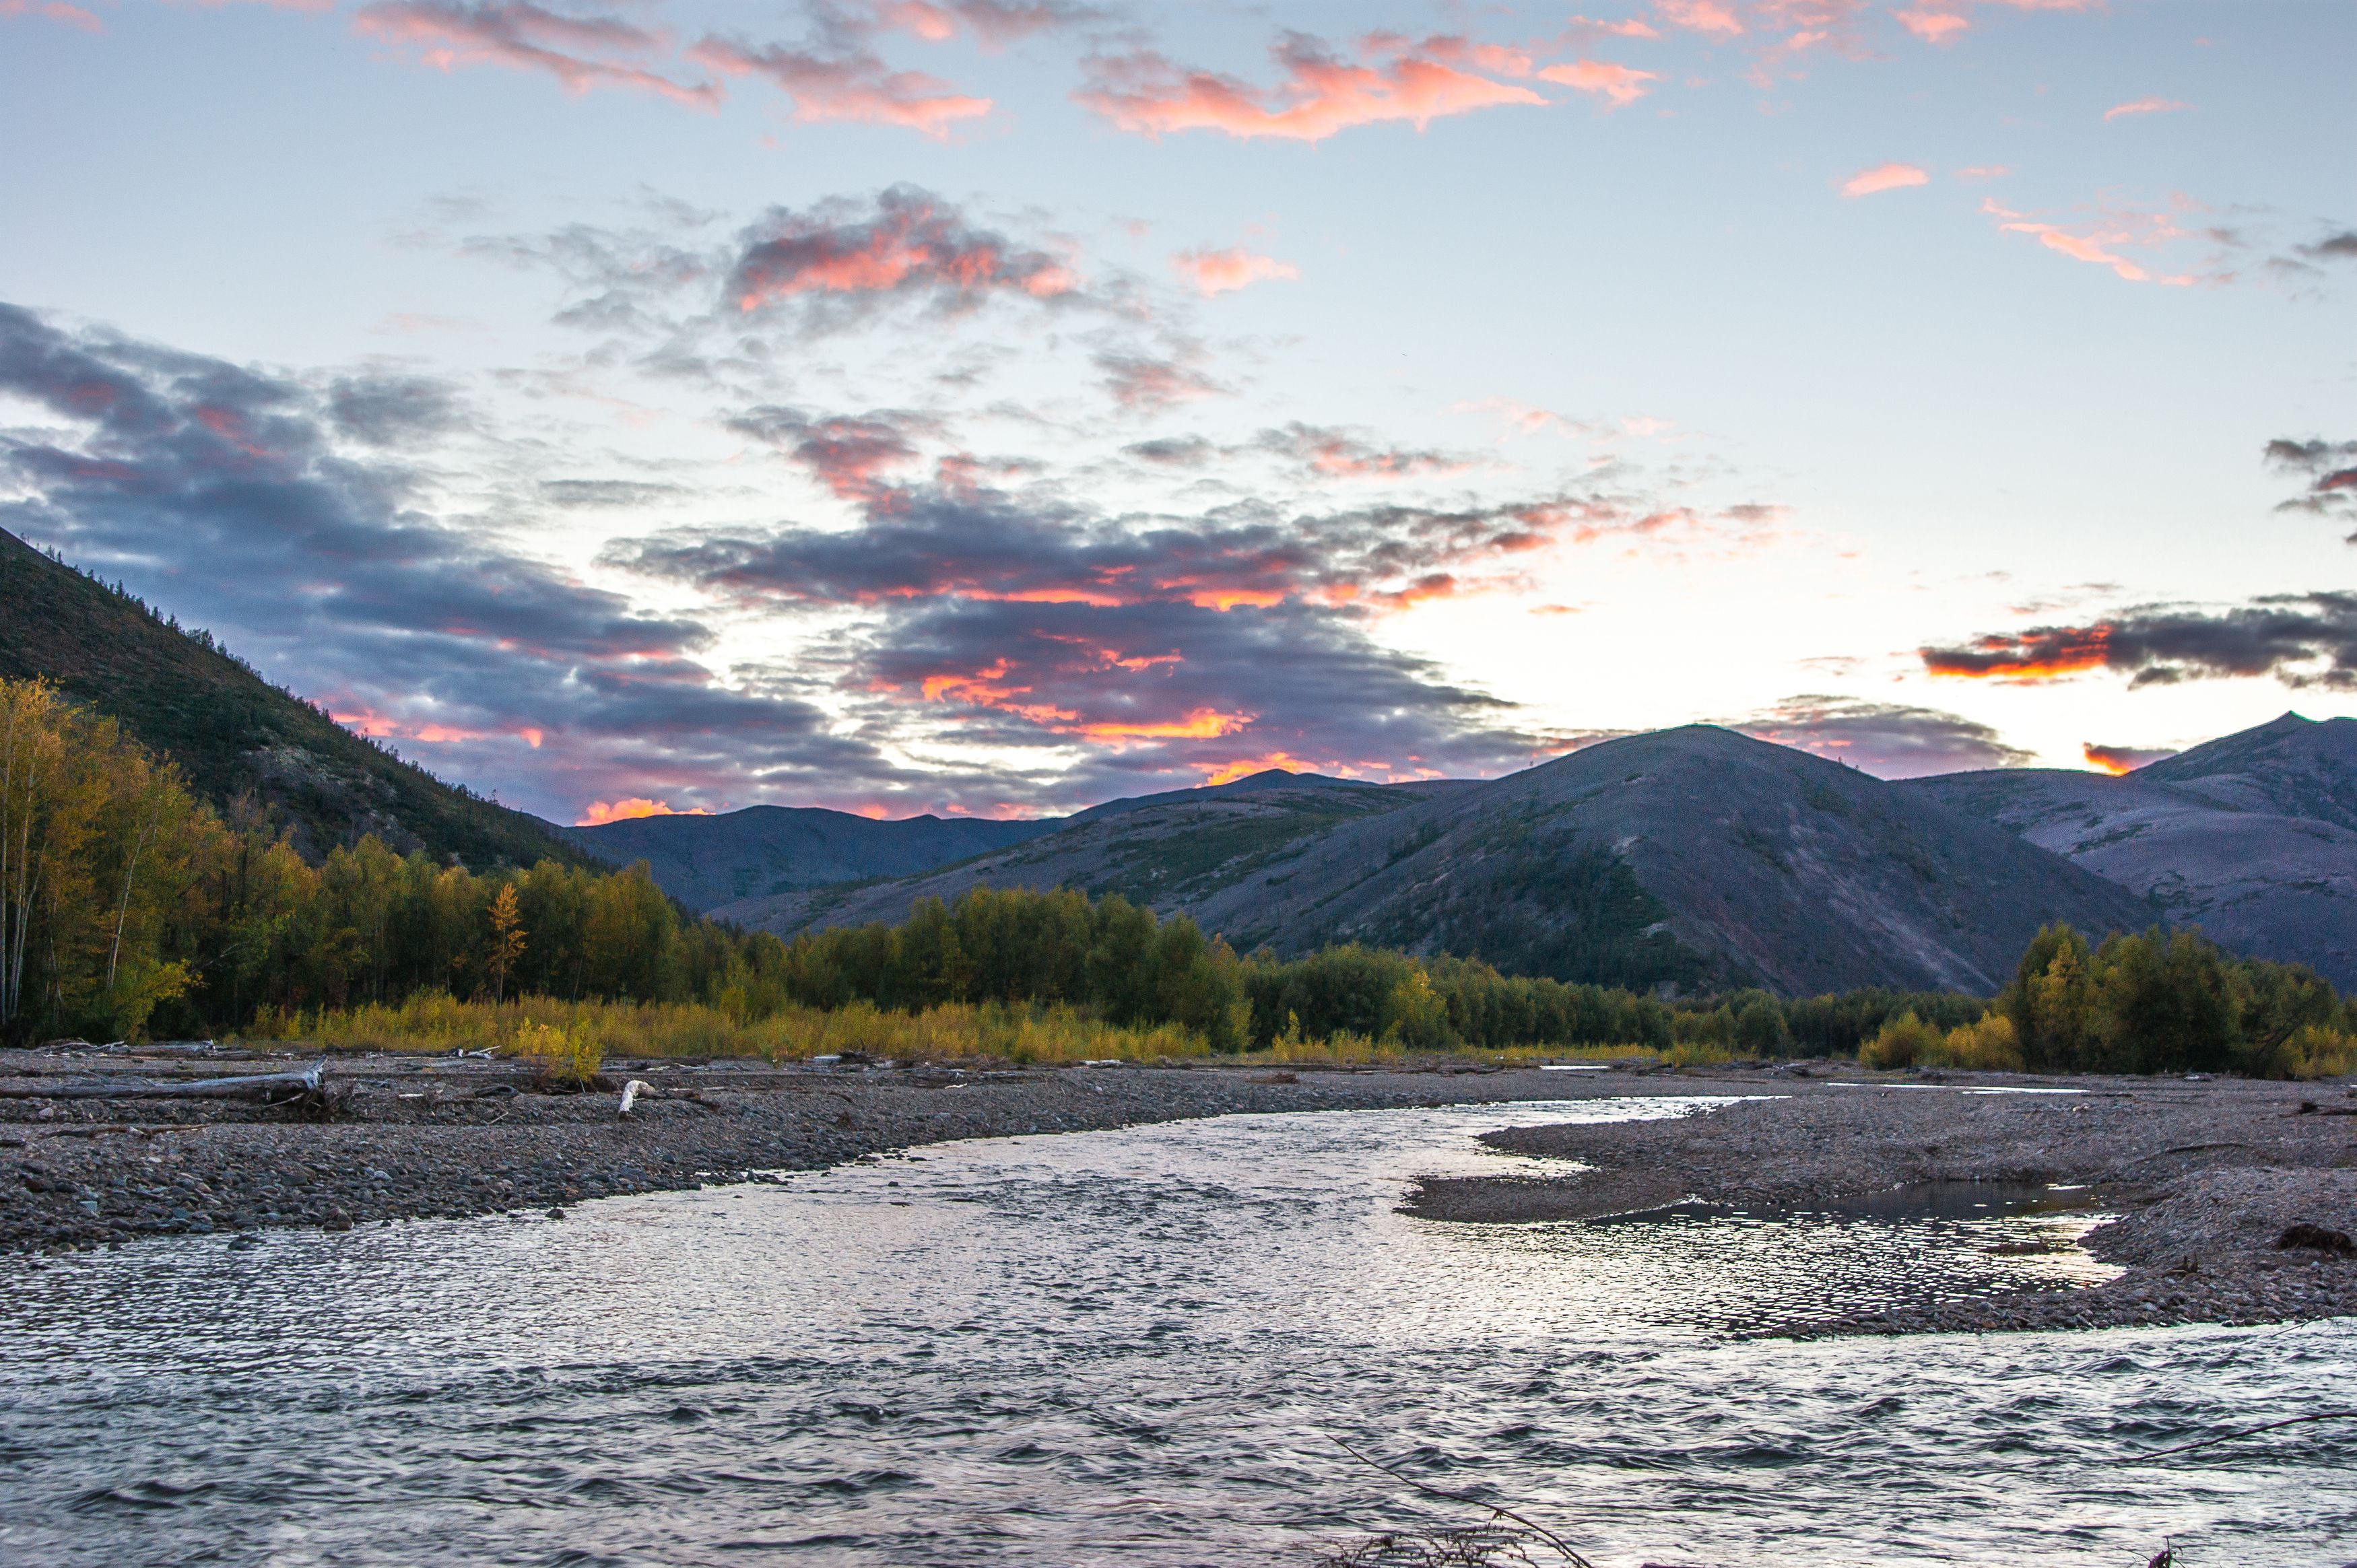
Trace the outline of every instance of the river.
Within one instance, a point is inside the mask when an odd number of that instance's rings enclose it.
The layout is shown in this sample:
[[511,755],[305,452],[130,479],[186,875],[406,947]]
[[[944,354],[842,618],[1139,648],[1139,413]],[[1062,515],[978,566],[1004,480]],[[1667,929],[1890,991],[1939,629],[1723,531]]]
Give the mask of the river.
[[2136,1564],[2173,1538],[2181,1565],[2298,1566],[2357,1563],[2357,1423],[2299,1426],[2158,1465],[2126,1464],[2141,1451],[2350,1402],[2357,1324],[1794,1342],[1742,1338],[1744,1326],[1939,1292],[2099,1280],[2104,1266],[2067,1244],[2091,1218],[2065,1212],[1971,1219],[1690,1216],[1615,1225],[1457,1226],[1394,1211],[1413,1176],[1518,1169],[1472,1141],[1480,1131],[1536,1122],[1700,1112],[1700,1103],[1660,1100],[1270,1115],[947,1145],[779,1182],[604,1200],[555,1222],[539,1215],[231,1238],[182,1236],[7,1266],[0,1278],[0,1560],[12,1563],[1309,1563],[1319,1547],[1398,1525],[1479,1523],[1481,1511],[1422,1496],[1344,1454],[1334,1436],[1432,1485],[1497,1498],[1544,1523],[1602,1567],[1876,1563]]

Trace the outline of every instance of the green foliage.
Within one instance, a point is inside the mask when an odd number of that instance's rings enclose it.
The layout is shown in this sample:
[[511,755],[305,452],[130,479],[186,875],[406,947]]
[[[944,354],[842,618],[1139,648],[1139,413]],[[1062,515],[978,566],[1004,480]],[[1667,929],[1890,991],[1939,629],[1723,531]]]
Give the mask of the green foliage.
[[2280,1076],[2299,1072],[2319,1055],[2331,1056],[2330,1033],[2349,1031],[2349,1013],[2328,983],[2302,967],[2234,957],[2191,930],[2114,933],[2094,948],[2067,925],[2052,925],[2038,933],[1996,1005],[2011,1022],[2023,1059],[2033,1070],[2135,1073],[2199,1071]]

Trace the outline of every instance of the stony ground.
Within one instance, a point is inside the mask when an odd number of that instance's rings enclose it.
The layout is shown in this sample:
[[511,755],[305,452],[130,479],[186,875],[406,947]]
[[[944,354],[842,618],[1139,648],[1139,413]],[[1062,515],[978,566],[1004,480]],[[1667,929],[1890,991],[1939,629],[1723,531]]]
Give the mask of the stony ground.
[[1415,1206],[1437,1217],[1508,1220],[1623,1213],[1688,1197],[1761,1213],[1938,1180],[2087,1185],[2094,1206],[2121,1217],[2093,1230],[2083,1244],[2126,1272],[2095,1289],[2018,1293],[1783,1327],[1787,1332],[1860,1332],[2061,1327],[2193,1321],[2254,1323],[2357,1314],[2357,1261],[2348,1238],[2357,1231],[2357,1089],[2244,1081],[2072,1079],[2076,1094],[1970,1092],[1999,1082],[1961,1077],[1947,1088],[1872,1087],[1818,1081],[1784,1095],[1665,1122],[1530,1127],[1490,1135],[1504,1150],[1586,1165],[1558,1181],[1427,1183]]
[[[0,1051],[0,1250],[102,1244],[148,1235],[552,1209],[606,1196],[751,1178],[946,1139],[1098,1129],[1225,1113],[1640,1095],[1774,1095],[1666,1122],[1529,1127],[1491,1135],[1501,1150],[1582,1163],[1555,1180],[1463,1179],[1426,1183],[1410,1208],[1437,1218],[1487,1221],[1574,1220],[1694,1198],[1765,1210],[1943,1179],[2092,1184],[2118,1219],[2093,1231],[2087,1244],[2127,1273],[2098,1289],[2011,1294],[1863,1318],[1786,1326],[1791,1332],[1892,1332],[2189,1321],[2255,1322],[2357,1314],[2357,1262],[2330,1240],[2357,1230],[2357,1089],[2233,1081],[2069,1079],[2072,1095],[1969,1092],[2002,1081],[1964,1077],[1939,1085],[1813,1068],[1576,1074],[1441,1067],[1418,1071],[1135,1067],[1004,1070],[879,1064],[608,1063],[608,1075],[653,1088],[623,1117],[612,1090],[555,1095],[501,1063],[402,1056],[340,1057],[328,1065],[333,1115],[198,1099],[70,1099],[56,1089],[135,1076],[150,1083],[286,1069],[312,1059]],[[2277,1247],[2295,1225],[2311,1226],[2323,1246]]]
[[990,1071],[853,1064],[770,1067],[758,1063],[608,1062],[609,1080],[639,1079],[657,1090],[619,1116],[617,1093],[543,1094],[511,1067],[469,1059],[367,1055],[331,1060],[327,1085],[342,1104],[331,1120],[304,1121],[299,1111],[193,1099],[74,1100],[38,1092],[104,1079],[189,1079],[286,1070],[316,1058],[140,1058],[84,1053],[0,1052],[0,1250],[102,1243],[145,1235],[301,1224],[339,1228],[397,1218],[545,1209],[614,1194],[693,1187],[771,1170],[818,1168],[894,1148],[959,1138],[1098,1129],[1232,1112],[1429,1104],[1564,1096],[1574,1075],[1472,1070],[1281,1072],[1195,1068],[1102,1068]]

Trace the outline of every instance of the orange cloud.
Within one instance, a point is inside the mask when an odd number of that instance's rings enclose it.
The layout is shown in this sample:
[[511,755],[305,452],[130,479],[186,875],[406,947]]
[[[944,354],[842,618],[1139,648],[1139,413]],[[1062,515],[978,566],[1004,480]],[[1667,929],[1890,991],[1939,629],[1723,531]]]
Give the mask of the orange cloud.
[[2115,776],[2124,775],[2151,763],[2177,755],[2174,750],[2115,746],[2088,742],[2083,744],[2083,756],[2090,765]]
[[2018,636],[1992,634],[1978,639],[1960,649],[1926,649],[1920,650],[1928,671],[1934,676],[1996,680],[2009,683],[2035,682],[2078,674],[2105,666],[2115,629],[2106,623],[2084,628],[2052,628]]
[[1190,711],[1182,720],[1138,723],[1096,723],[1081,725],[1072,732],[1092,741],[1116,741],[1125,739],[1202,739],[1216,738],[1249,726],[1254,715],[1248,714],[1226,714],[1207,708]]
[[1200,765],[1211,768],[1204,781],[1205,787],[1215,787],[1274,768],[1297,773],[1319,772],[1318,765],[1297,758],[1284,751],[1278,750],[1261,756],[1239,759],[1218,765]]
[[1532,91],[1455,68],[1420,50],[1386,39],[1369,63],[1353,64],[1333,58],[1317,41],[1296,37],[1273,51],[1285,72],[1281,84],[1265,91],[1222,74],[1180,69],[1152,50],[1095,60],[1092,82],[1074,97],[1124,131],[1152,136],[1199,128],[1244,139],[1263,137],[1318,142],[1346,128],[1404,120],[1423,130],[1435,119],[1506,105],[1544,106],[1546,100]]
[[1889,190],[1929,185],[1931,177],[1927,171],[1920,166],[1896,162],[1891,162],[1857,173],[1839,187],[1844,197],[1853,199]]
[[595,801],[588,804],[574,825],[593,826],[623,821],[652,817],[682,815],[706,816],[712,813],[701,807],[680,811],[662,801],[644,798],[625,798],[611,802]]
[[1298,279],[1298,270],[1291,264],[1249,252],[1240,247],[1222,251],[1188,251],[1176,253],[1170,260],[1174,271],[1206,297],[1245,287],[1257,281]]
[[1536,73],[1541,80],[1606,97],[1616,109],[1638,101],[1650,90],[1644,84],[1660,80],[1658,73],[1641,70],[1621,65],[1584,59],[1572,64],[1560,64],[1548,67]]
[[2106,123],[2124,117],[2186,111],[2194,107],[2187,102],[2156,97],[2147,97],[2115,105],[2105,111],[2103,117]]

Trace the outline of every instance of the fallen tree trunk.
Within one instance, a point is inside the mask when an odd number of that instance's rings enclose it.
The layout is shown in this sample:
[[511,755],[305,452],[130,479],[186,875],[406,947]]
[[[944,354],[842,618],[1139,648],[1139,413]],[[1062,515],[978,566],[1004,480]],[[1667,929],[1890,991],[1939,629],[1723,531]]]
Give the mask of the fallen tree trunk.
[[167,1081],[113,1079],[29,1088],[0,1087],[0,1099],[152,1099],[180,1098],[243,1100],[270,1104],[320,1094],[325,1063],[317,1063],[299,1071]]

